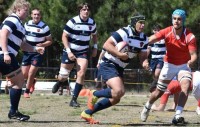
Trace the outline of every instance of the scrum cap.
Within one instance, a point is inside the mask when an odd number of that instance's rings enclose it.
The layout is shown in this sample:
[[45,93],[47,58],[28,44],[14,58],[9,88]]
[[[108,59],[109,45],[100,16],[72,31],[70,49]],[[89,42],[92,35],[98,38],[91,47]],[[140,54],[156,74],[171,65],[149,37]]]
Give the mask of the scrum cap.
[[180,9],[176,9],[172,14],[172,18],[174,15],[178,15],[181,16],[183,22],[183,26],[184,25],[186,18],[186,14],[184,10]]
[[138,14],[132,17],[131,18],[131,26],[134,27],[135,27],[136,23],[139,21],[145,21],[145,16],[141,15],[142,14]]

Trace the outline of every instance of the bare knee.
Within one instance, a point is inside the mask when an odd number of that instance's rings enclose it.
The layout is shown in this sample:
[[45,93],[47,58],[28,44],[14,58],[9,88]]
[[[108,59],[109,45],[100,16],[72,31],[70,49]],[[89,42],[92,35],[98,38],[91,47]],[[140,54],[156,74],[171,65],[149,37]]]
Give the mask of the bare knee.
[[118,89],[120,90],[113,90],[112,93],[112,98],[117,99],[119,99],[124,96],[125,92],[126,91],[122,90]]

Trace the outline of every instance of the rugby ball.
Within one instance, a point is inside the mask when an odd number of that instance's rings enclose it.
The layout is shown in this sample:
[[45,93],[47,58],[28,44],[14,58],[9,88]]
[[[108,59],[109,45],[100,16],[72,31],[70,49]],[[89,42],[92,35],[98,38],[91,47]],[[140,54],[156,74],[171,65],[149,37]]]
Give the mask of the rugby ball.
[[127,42],[123,41],[120,42],[116,44],[118,45],[114,46],[118,49],[117,50],[124,53],[125,52],[129,52],[129,46]]

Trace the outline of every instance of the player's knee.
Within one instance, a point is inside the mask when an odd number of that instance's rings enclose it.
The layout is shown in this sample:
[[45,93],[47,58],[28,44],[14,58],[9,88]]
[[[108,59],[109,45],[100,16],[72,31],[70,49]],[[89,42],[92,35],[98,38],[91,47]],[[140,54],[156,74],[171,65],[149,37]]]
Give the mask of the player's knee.
[[183,71],[180,71],[178,75],[178,79],[180,83],[184,80],[186,80],[191,81],[192,79],[192,77],[191,72],[185,70],[181,70]]
[[157,88],[158,90],[159,88],[159,90],[164,92],[167,88],[167,84],[163,83],[158,81]]
[[125,92],[124,90],[115,90],[112,95],[112,98],[119,99],[124,96]]
[[85,76],[85,72],[84,71],[80,71],[77,73],[77,77],[79,77],[83,79]]
[[58,79],[63,82],[67,80],[69,76],[70,72],[70,70],[68,70],[63,67],[61,67],[59,73]]

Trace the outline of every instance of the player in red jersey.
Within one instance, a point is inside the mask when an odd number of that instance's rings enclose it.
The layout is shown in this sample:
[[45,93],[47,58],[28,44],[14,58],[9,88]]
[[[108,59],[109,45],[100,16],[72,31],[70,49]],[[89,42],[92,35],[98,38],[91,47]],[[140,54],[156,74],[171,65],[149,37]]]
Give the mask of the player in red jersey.
[[181,86],[181,91],[179,96],[179,100],[176,109],[176,113],[172,121],[172,124],[184,123],[184,119],[181,115],[182,112],[188,97],[189,87],[192,79],[190,67],[194,64],[197,59],[197,52],[196,39],[192,32],[186,28],[185,27],[184,22],[185,24],[186,15],[184,10],[180,9],[177,9],[173,12],[172,17],[172,26],[170,26],[161,30],[157,33],[149,37],[149,43],[153,43],[162,39],[166,40],[165,41],[166,49],[166,54],[164,58],[164,65],[161,71],[157,85],[156,91],[152,92],[152,93],[149,99],[145,105],[141,113],[141,119],[144,123],[146,121],[148,116],[149,116],[149,112],[154,102],[164,94],[164,92],[167,88],[167,86],[173,78],[173,77],[177,76],[179,82]]
[[[170,111],[174,111],[176,107],[178,99],[178,96],[181,91],[181,87],[178,81],[176,80],[172,80],[168,86],[167,89],[163,95],[161,96],[160,101],[160,102],[159,106],[157,106],[153,105],[151,109],[155,111],[164,111],[166,105],[169,97],[170,95],[174,95],[174,102],[171,109],[168,110]],[[200,73],[200,71],[197,71],[193,73],[193,81],[190,86],[190,90],[194,91],[192,92],[194,96],[198,96],[199,93],[198,92],[194,92],[195,88],[195,87],[192,86],[194,85],[192,84],[197,84],[195,85],[194,86],[196,86],[200,87],[200,81],[198,77],[199,77]],[[196,111],[197,114],[200,115],[200,99],[198,98],[196,98],[198,102],[198,105]],[[198,76],[195,76],[196,75]]]

